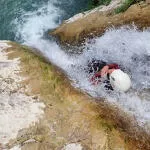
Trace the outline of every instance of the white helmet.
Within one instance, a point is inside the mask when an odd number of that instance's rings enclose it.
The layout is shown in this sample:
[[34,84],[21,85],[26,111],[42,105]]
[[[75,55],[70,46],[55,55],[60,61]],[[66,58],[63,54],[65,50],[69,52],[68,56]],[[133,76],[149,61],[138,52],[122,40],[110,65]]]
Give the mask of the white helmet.
[[131,81],[129,76],[127,76],[129,75],[125,73],[119,69],[117,69],[113,71],[110,75],[110,82],[113,88],[116,89],[117,89],[124,92],[128,91],[131,86]]

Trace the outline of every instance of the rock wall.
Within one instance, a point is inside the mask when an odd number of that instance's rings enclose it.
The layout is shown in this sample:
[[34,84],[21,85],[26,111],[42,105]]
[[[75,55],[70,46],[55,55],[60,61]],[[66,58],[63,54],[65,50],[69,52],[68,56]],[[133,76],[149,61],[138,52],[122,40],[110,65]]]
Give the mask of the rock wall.
[[[77,15],[74,17],[65,22],[57,28],[52,32],[50,34],[56,37],[60,40],[61,43],[65,44],[70,43],[68,44],[75,45],[80,44],[87,38],[91,38],[93,37],[102,35],[105,31],[107,29],[111,27],[118,27],[124,25],[130,25],[134,24],[135,25],[140,29],[150,27],[150,5],[144,2],[142,2],[131,6],[126,12],[117,14],[112,13],[114,9],[110,11],[108,11],[105,7],[104,11],[99,11],[104,9],[102,8],[90,12]],[[113,8],[116,8],[116,5],[114,5]],[[106,7],[108,8],[110,5]],[[117,5],[118,7],[118,2]]]

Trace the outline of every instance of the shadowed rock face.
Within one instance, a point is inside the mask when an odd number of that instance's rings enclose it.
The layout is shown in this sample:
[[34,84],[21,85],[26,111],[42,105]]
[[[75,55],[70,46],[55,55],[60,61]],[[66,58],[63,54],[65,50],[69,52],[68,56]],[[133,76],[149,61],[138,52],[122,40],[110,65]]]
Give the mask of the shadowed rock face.
[[91,38],[95,36],[99,36],[103,34],[107,28],[114,26],[114,27],[118,27],[124,25],[129,25],[134,23],[139,29],[141,29],[146,28],[150,26],[150,6],[143,2],[141,2],[141,3],[133,5],[129,8],[126,12],[118,14],[111,14],[98,11],[92,12],[94,13],[89,13],[89,15],[84,15],[81,17],[80,17],[74,21],[66,23],[63,24],[52,32],[49,34],[51,34],[55,36],[59,39],[61,43],[65,44],[68,43],[76,45],[76,44],[80,44],[87,38]]

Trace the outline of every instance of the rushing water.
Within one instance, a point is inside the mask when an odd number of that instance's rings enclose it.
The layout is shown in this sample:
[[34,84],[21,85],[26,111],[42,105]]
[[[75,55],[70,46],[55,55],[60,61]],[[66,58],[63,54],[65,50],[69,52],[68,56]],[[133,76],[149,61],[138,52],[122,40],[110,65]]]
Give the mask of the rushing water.
[[[135,117],[141,126],[148,128],[150,121],[150,78],[149,79],[150,73],[150,31],[144,31],[142,32],[133,27],[131,28],[123,27],[119,29],[111,29],[107,31],[103,36],[87,42],[84,47],[81,48],[85,50],[82,54],[70,55],[65,52],[58,46],[54,40],[48,39],[46,35],[48,30],[55,28],[63,19],[68,17],[73,14],[82,8],[76,7],[80,5],[79,3],[72,0],[68,1],[63,0],[62,2],[50,0],[49,1],[45,1],[39,2],[18,2],[17,9],[12,10],[11,15],[7,18],[13,18],[10,22],[6,21],[7,25],[8,23],[7,31],[1,31],[1,38],[12,39],[15,37],[15,39],[38,49],[52,62],[64,70],[70,79],[71,78],[73,81],[73,85],[87,92],[91,95],[95,97],[105,97],[107,101],[114,104],[118,106],[122,109]],[[93,59],[91,58],[102,59],[109,62],[114,62],[120,64],[130,75],[132,79],[132,88],[129,92],[125,93],[114,91],[107,91],[103,88],[103,84],[96,86],[91,85],[89,81],[88,75],[83,68],[87,65],[88,60]],[[5,29],[6,25],[3,24],[1,28]],[[86,4],[83,0],[82,6]],[[22,9],[24,4],[26,9]],[[75,6],[76,10],[72,10]],[[14,8],[16,7],[14,3]]]

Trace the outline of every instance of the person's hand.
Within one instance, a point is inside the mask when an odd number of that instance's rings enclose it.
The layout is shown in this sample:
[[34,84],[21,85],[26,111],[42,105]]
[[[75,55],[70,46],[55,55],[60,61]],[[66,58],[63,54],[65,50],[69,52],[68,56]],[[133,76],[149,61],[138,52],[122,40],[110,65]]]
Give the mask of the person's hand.
[[107,75],[109,68],[108,66],[104,66],[101,70],[101,77],[105,77],[103,76]]
[[100,79],[98,79],[100,76],[101,78],[101,76],[100,72],[98,72],[92,76],[90,80],[90,81],[92,84],[93,85],[97,85],[100,81]]
[[93,85],[98,85],[98,84],[100,81],[100,79],[99,79],[94,76],[90,79],[90,81],[92,84]]

